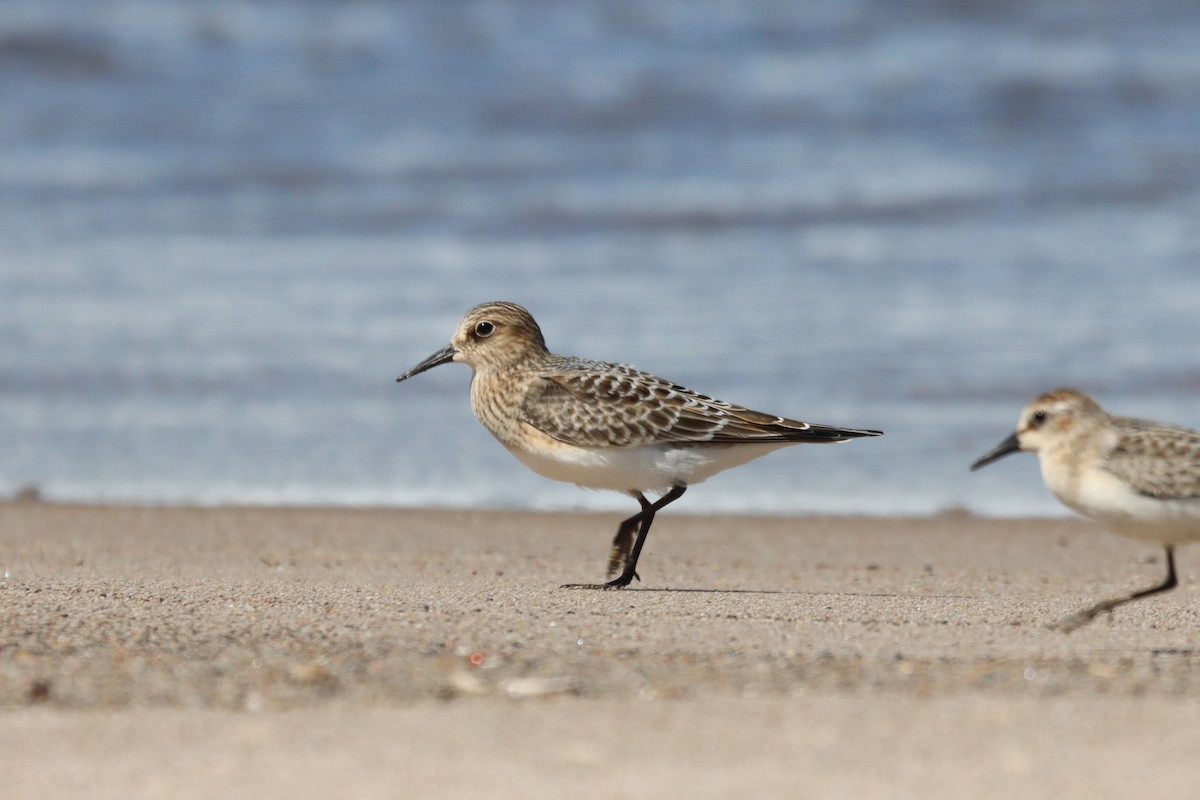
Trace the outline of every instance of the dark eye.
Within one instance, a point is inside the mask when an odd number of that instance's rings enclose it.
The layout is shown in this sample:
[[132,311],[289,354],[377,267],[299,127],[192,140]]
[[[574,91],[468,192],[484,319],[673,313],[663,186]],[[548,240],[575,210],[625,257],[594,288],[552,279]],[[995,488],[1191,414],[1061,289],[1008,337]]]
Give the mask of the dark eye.
[[1043,410],[1038,410],[1032,415],[1032,419],[1034,426],[1040,426],[1047,420],[1047,413]]
[[492,322],[484,320],[476,324],[475,328],[475,332],[478,337],[483,338],[491,336],[495,330],[495,326]]

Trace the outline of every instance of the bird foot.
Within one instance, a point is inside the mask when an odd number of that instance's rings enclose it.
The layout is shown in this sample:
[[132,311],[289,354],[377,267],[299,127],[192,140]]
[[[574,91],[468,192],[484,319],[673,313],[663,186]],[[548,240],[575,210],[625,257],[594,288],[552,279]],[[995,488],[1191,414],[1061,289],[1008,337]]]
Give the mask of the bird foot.
[[635,571],[632,575],[622,575],[605,583],[599,584],[576,583],[572,584],[564,584],[559,588],[568,589],[582,589],[603,590],[622,589],[629,585],[635,577],[640,583],[640,578]]

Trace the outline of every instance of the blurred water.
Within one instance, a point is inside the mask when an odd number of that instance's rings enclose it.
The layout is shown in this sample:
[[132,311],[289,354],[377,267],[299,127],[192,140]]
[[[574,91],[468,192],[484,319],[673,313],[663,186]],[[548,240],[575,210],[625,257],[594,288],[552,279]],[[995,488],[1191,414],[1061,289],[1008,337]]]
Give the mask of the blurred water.
[[960,505],[991,514],[1059,513],[1027,455],[968,476],[965,465],[1007,434],[1026,400],[1057,385],[1079,385],[1115,411],[1199,426],[1200,182],[1200,8],[1193,3],[862,3],[524,2],[302,3],[34,0],[0,5],[0,495],[34,484],[52,499],[476,505],[627,509],[629,501],[529,475],[470,417],[466,368],[449,366],[397,387],[394,377],[446,342],[463,310],[485,299],[527,304],[557,351],[628,362],[725,399],[817,422],[884,428],[887,437],[834,448],[793,448],[718,477],[687,496],[686,511],[922,513]]

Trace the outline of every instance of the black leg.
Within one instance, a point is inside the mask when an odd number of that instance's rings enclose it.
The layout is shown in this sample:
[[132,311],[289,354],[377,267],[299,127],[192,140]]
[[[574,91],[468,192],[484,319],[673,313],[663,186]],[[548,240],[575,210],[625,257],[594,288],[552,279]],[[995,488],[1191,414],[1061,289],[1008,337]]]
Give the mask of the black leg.
[[[623,570],[626,564],[635,541],[634,533],[641,515],[635,515],[621,523],[614,538],[607,567],[607,576],[611,578]],[[637,491],[629,493],[639,502],[643,513],[650,510],[651,504],[642,493]],[[634,573],[634,578],[640,580],[640,576]],[[641,525],[647,524],[643,518]]]
[[1177,581],[1173,545],[1165,545],[1167,568],[1167,575],[1163,582],[1154,586],[1130,594],[1099,602],[1067,617],[1055,624],[1054,627],[1065,632],[1070,632],[1082,626],[1102,613],[1108,612],[1119,606],[1138,599],[1170,590],[1177,586]]
[[642,511],[622,522],[614,542],[614,549],[617,542],[623,540],[623,531],[629,530],[624,537],[631,535],[633,526],[638,525],[639,531],[633,546],[626,559],[623,571],[618,577],[603,584],[566,584],[560,588],[583,589],[610,589],[623,588],[631,582],[636,574],[636,565],[656,512],[680,497],[686,490],[686,484],[678,484],[652,504],[647,503],[639,494],[639,500],[644,504]]

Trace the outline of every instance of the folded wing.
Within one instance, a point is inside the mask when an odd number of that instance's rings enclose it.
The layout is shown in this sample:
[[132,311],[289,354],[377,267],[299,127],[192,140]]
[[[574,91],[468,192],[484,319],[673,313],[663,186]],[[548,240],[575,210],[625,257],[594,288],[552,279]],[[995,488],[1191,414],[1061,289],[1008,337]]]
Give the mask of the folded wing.
[[858,437],[880,435],[879,431],[837,428],[802,422],[759,412],[709,397],[624,365],[575,362],[570,368],[548,372],[533,384],[522,406],[522,420],[558,440],[581,446],[635,446],[659,443],[718,443],[722,444],[788,442],[835,443]]
[[1162,499],[1183,499],[1200,497],[1200,432],[1185,428],[1130,418],[1118,418],[1114,420],[1118,432],[1117,443],[1106,459],[1105,469],[1134,488],[1139,494]]

